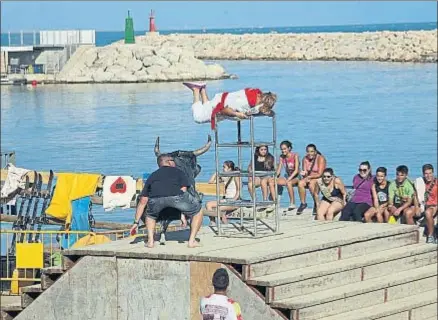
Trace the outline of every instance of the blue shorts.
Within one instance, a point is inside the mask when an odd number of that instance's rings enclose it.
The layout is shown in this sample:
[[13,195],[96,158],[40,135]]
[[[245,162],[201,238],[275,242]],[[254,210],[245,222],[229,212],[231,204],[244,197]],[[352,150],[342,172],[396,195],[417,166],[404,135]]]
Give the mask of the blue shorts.
[[196,215],[201,211],[202,205],[200,201],[187,192],[182,193],[184,194],[174,196],[154,198],[149,198],[146,212],[148,217],[154,220],[157,220],[162,210],[168,208],[173,208],[182,212],[186,217],[190,218]]

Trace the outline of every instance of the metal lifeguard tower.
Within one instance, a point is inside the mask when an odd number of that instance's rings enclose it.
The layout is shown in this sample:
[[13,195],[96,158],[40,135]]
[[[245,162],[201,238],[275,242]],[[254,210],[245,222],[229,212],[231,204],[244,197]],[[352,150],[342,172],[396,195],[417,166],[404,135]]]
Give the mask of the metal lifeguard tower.
[[[274,171],[255,171],[255,161],[254,152],[256,147],[261,146],[268,146],[272,147],[272,152],[276,160],[276,120],[275,113],[269,116],[272,121],[272,141],[255,141],[254,134],[254,123],[257,118],[268,116],[255,115],[251,115],[248,120],[237,120],[237,141],[229,143],[219,143],[219,120],[216,115],[215,138],[216,185],[216,198],[217,202],[216,213],[217,235],[223,237],[250,237],[259,238],[274,235],[280,233],[280,214],[279,212],[276,167],[274,167]],[[255,183],[252,184],[252,190],[253,198],[247,200],[243,199],[235,201],[228,199],[222,199],[220,192],[220,178],[225,177],[240,177],[240,188],[242,191],[242,178],[252,178],[252,182],[257,178],[270,177],[274,178],[275,188],[277,194],[276,201],[266,201],[258,200],[255,190]],[[219,159],[219,151],[224,148],[237,148],[238,158],[238,166],[241,171],[227,172],[222,171]],[[240,223],[233,225],[232,231],[225,233],[221,221],[221,212],[220,207],[229,206],[238,207]],[[242,170],[242,148],[250,148],[251,152],[251,173],[247,170]],[[242,140],[242,121],[249,121],[249,140]],[[266,211],[258,210],[274,205],[274,209],[268,217]]]

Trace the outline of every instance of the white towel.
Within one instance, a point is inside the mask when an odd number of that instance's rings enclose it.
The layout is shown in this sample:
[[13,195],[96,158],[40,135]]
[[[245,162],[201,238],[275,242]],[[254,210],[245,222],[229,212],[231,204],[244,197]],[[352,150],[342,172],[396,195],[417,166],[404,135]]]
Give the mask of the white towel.
[[424,210],[425,202],[425,192],[426,190],[424,180],[422,177],[420,177],[416,179],[414,184],[416,189],[419,202],[420,206],[421,206],[422,210]]
[[8,198],[8,196],[15,192],[18,188],[23,189],[25,188],[25,180],[24,178],[25,174],[29,172],[30,170],[22,168],[15,167],[13,164],[10,163],[7,165],[8,173],[5,183],[2,188],[1,191],[1,198]]
[[124,209],[130,208],[131,199],[132,199],[136,192],[136,181],[132,177],[128,176],[106,176],[104,180],[102,196],[103,196],[103,207],[105,211],[110,211],[117,207]]

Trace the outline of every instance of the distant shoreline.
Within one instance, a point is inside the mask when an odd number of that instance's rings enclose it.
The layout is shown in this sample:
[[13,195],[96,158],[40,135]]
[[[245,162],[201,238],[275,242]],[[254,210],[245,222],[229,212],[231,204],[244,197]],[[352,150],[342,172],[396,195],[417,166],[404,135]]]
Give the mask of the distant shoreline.
[[[171,29],[161,30],[158,22],[158,28],[161,35],[178,34],[237,34],[241,35],[246,34],[265,34],[276,33],[281,34],[292,33],[297,34],[320,33],[318,32],[333,33],[341,32],[348,33],[359,33],[368,32],[391,31],[395,32],[408,31],[424,31],[433,30],[438,28],[437,22],[416,22],[412,23],[395,23],[373,24],[340,25],[324,26],[294,26],[272,27],[245,27],[227,28],[183,29]],[[96,46],[101,47],[123,39],[124,35],[124,31],[107,31],[101,30],[96,32]],[[1,46],[8,46],[8,32],[3,31],[1,38]],[[15,32],[13,42],[19,43],[20,39],[19,30],[15,30],[12,34]],[[146,34],[146,30],[137,29],[134,35],[139,36]],[[139,26],[138,21],[134,21],[134,27]],[[33,37],[33,35],[26,40],[30,41]],[[145,25],[140,26],[145,27]]]

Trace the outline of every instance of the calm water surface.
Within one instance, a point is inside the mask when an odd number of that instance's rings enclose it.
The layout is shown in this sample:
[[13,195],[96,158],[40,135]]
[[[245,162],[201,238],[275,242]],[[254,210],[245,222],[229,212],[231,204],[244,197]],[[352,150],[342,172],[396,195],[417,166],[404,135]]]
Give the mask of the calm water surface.
[[[301,157],[307,143],[314,143],[327,158],[329,166],[349,185],[360,161],[369,160],[374,170],[379,166],[386,166],[393,178],[396,165],[408,164],[412,176],[419,176],[424,162],[437,164],[437,65],[360,62],[219,62],[230,72],[238,75],[240,79],[209,82],[208,89],[211,95],[219,91],[234,90],[249,86],[255,86],[278,93],[277,110],[277,140],[290,139]],[[192,96],[190,91],[177,82],[154,84],[124,84],[44,85],[31,90],[25,87],[3,86],[1,92],[1,149],[17,151],[17,166],[41,170],[99,172],[111,175],[125,174],[138,176],[156,169],[153,147],[156,137],[161,136],[161,151],[188,150],[202,146],[210,132],[209,124],[200,125],[193,122],[190,108]],[[214,169],[214,149],[198,159],[203,169],[198,180],[207,181]],[[133,210],[96,213],[98,220],[132,221]],[[271,139],[270,119],[256,119],[256,137],[261,140]],[[234,122],[221,122],[220,129],[224,140],[231,141],[237,136]],[[223,150],[221,161],[229,159],[237,161],[237,151]],[[244,135],[249,133],[249,125],[244,123]],[[250,157],[246,152],[244,166],[246,167]]]

